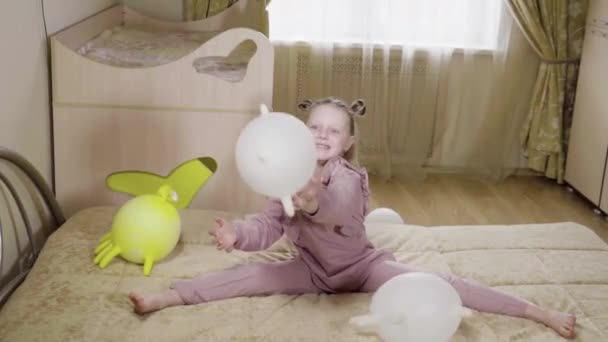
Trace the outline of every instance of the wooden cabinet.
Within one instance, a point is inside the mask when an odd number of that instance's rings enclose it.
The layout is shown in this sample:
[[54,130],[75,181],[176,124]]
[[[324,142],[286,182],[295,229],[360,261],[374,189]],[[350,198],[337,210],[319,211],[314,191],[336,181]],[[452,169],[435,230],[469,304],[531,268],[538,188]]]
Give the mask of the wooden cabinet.
[[199,191],[189,207],[194,208],[225,211],[246,214],[259,211],[264,208],[265,198],[255,193],[244,183],[237,170],[234,154],[235,144],[242,129],[254,116],[248,113],[194,112],[180,111],[82,107],[57,107],[54,112],[55,145],[56,169],[56,196],[66,216],[70,217],[77,212],[89,207],[106,205],[119,206],[132,197],[112,191],[106,186],[106,177],[113,172],[135,170],[150,172],[158,175],[167,176],[175,167],[188,160],[201,157],[213,157],[218,164],[217,171]]
[[574,111],[565,175],[565,181],[598,207],[608,213],[608,176],[606,176],[608,143],[608,92],[606,84],[608,80],[608,1],[600,0],[591,0],[589,6],[585,39],[583,47]]

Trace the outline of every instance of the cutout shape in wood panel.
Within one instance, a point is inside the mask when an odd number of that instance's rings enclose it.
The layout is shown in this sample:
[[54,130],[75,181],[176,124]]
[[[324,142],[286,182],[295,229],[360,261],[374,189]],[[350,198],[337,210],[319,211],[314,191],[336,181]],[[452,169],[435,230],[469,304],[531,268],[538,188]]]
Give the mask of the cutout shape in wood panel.
[[255,54],[257,49],[256,43],[249,39],[242,42],[234,48],[228,56],[209,56],[197,58],[193,62],[193,66],[197,73],[208,74],[214,76],[229,82],[239,82],[246,76],[248,65],[251,59]]

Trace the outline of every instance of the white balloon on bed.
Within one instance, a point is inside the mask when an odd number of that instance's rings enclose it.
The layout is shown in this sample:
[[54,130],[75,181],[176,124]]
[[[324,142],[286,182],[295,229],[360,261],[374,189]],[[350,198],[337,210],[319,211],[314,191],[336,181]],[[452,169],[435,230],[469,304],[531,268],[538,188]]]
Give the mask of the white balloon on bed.
[[278,112],[269,112],[266,106],[261,105],[261,115],[250,121],[242,131],[237,141],[235,153],[237,168],[241,177],[253,191],[271,197],[280,199],[288,216],[294,216],[294,207],[290,197],[304,187],[313,176],[317,163],[316,150],[313,136],[309,129],[302,121],[290,114]]
[[387,208],[378,208],[373,210],[368,214],[366,215],[365,219],[365,223],[378,223],[399,224],[403,224],[404,221],[399,214],[395,211],[391,209]]
[[372,296],[369,314],[352,318],[350,322],[360,331],[374,332],[386,342],[445,342],[449,340],[459,327],[462,317],[471,312],[462,306],[461,300],[455,289],[445,280],[435,275],[428,273],[411,272],[397,276],[384,283]]

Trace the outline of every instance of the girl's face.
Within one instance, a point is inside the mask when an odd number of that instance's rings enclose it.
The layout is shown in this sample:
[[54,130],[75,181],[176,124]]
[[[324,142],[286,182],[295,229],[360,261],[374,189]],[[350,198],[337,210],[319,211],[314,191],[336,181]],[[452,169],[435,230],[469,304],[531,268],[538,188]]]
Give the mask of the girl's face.
[[315,139],[317,155],[317,159],[322,162],[326,161],[335,157],[341,156],[350,149],[354,142],[354,138],[350,133],[350,124],[348,114],[335,106],[330,104],[326,104],[315,107],[311,112],[307,124]]

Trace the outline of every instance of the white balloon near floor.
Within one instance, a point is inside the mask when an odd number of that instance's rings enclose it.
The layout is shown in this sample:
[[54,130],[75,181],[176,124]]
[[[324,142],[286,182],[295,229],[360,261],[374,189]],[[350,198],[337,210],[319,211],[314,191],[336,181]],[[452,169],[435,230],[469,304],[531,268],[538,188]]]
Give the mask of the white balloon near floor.
[[395,211],[389,208],[378,208],[373,210],[367,215],[365,219],[365,223],[381,223],[398,224],[402,224],[405,222],[400,215]]
[[369,314],[352,318],[350,322],[361,332],[374,333],[387,342],[448,342],[458,328],[463,317],[469,314],[467,309],[463,307],[459,294],[447,281],[435,275],[428,273],[413,272],[394,277],[382,285],[372,297]]

